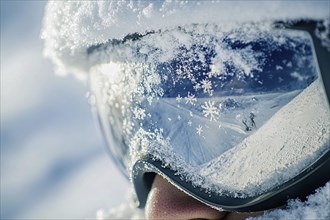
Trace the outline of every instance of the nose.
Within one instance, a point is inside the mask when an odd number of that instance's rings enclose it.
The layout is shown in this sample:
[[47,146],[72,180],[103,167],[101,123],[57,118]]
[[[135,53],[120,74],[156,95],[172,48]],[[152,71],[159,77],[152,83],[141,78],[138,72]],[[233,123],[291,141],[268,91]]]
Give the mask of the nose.
[[214,209],[202,203],[195,199],[178,189],[170,183],[165,179],[159,175],[156,175],[150,192],[149,193],[146,205],[146,215],[147,219],[208,219],[221,219],[226,218],[227,212],[221,212]]

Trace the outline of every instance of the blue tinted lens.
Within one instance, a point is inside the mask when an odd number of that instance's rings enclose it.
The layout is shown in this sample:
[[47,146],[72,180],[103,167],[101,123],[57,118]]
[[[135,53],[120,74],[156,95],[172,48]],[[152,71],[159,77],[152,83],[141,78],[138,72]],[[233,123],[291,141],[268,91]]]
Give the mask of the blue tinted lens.
[[195,26],[185,29],[177,29],[148,35],[136,41],[131,41],[118,45],[106,47],[105,54],[112,54],[106,63],[92,68],[91,85],[96,97],[99,116],[111,153],[133,179],[134,175],[133,167],[136,162],[146,157],[162,161],[163,165],[175,171],[184,179],[191,182],[197,187],[242,197],[251,196],[273,188],[299,174],[329,149],[329,111],[313,53],[313,48],[308,35],[300,32],[275,31],[268,28],[249,27],[223,30],[217,26]]

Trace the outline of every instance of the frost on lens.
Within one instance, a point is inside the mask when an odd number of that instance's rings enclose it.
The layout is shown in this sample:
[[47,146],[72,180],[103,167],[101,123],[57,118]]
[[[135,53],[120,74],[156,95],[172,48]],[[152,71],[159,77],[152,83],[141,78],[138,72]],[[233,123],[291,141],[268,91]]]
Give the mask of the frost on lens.
[[188,94],[185,98],[186,104],[196,105],[195,104],[196,101],[197,103],[197,99],[193,93],[192,95],[189,91]]
[[219,114],[217,107],[215,105],[214,101],[212,101],[208,100],[210,101],[203,103],[205,104],[201,106],[203,110],[202,112],[203,112],[204,117],[208,117],[210,120],[211,121],[216,121],[216,117],[220,115]]

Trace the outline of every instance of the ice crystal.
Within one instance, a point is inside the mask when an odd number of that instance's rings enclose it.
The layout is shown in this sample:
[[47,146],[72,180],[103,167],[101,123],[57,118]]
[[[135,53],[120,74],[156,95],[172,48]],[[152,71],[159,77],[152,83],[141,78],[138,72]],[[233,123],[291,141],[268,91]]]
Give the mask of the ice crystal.
[[146,116],[145,111],[145,109],[141,108],[135,107],[133,111],[134,115],[136,119],[142,119]]
[[206,102],[203,103],[205,104],[201,106],[203,110],[203,113],[204,117],[209,117],[210,119],[210,121],[216,121],[216,117],[220,115],[219,114],[217,107],[215,105],[214,101],[210,101],[210,100]]
[[203,89],[204,93],[209,93],[211,96],[212,92],[212,84],[210,80],[206,79],[202,80],[201,83],[202,85],[201,86]]
[[200,136],[203,131],[203,128],[200,124],[196,129],[196,133]]
[[185,97],[186,103],[186,104],[191,103],[189,104],[195,105],[195,102],[197,102],[197,99],[193,93],[192,95],[189,91],[187,97]]
[[179,104],[181,102],[182,98],[179,93],[177,97],[176,96],[176,100]]
[[201,88],[201,85],[198,83],[193,87],[196,92]]
[[186,74],[185,71],[184,71],[181,69],[176,69],[176,72],[177,76],[179,79],[184,78],[185,74]]

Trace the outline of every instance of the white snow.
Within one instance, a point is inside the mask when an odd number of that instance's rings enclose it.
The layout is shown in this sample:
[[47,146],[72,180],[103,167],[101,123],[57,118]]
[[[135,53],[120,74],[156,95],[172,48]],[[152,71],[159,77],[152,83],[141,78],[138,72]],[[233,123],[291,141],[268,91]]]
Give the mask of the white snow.
[[[73,1],[69,2],[59,1],[52,1],[48,3],[44,20],[44,28],[42,34],[45,44],[44,54],[54,62],[59,73],[74,72],[79,78],[86,78],[86,73],[89,67],[86,49],[90,46],[106,42],[110,39],[121,39],[128,34],[137,32],[142,33],[149,31],[163,29],[169,29],[179,26],[184,26],[196,23],[202,24],[209,23],[218,23],[222,24],[235,21],[261,21],[279,18],[283,19],[290,18],[323,18],[329,16],[329,2],[325,1],[242,1],[233,4],[229,1],[155,1],[132,1],[119,0],[115,1]],[[171,41],[166,41],[170,44]]]
[[284,209],[274,209],[276,210],[266,212],[263,216],[253,218],[249,218],[249,220],[257,220],[280,219],[299,219],[303,220],[320,219],[330,219],[329,203],[330,205],[330,181],[325,186],[320,188],[316,190],[315,194],[310,195],[307,200],[308,201],[303,202],[299,200],[290,200],[286,208]]

